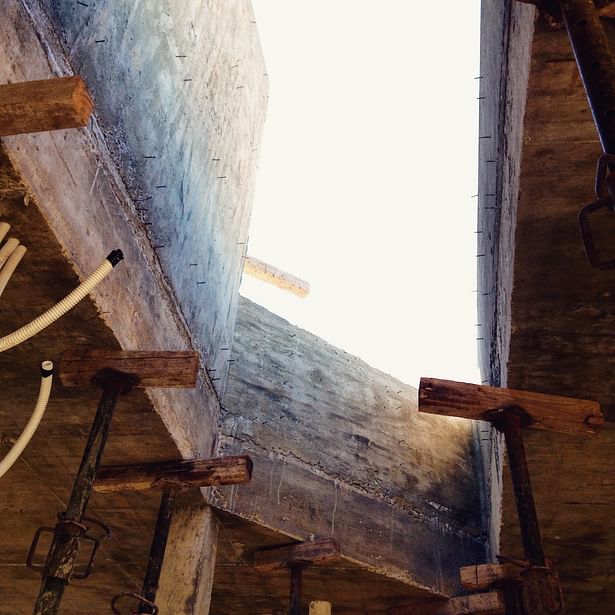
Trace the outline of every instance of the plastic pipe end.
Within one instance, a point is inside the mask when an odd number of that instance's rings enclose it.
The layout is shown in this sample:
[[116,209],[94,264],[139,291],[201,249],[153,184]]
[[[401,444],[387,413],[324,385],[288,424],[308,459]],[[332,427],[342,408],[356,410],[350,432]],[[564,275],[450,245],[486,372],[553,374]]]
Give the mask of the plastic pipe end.
[[107,257],[107,259],[111,264],[114,268],[121,260],[123,260],[124,256],[121,250],[120,249],[116,249],[111,252]]
[[48,360],[47,361],[43,361],[41,364],[41,376],[42,378],[46,378],[53,375],[53,362]]

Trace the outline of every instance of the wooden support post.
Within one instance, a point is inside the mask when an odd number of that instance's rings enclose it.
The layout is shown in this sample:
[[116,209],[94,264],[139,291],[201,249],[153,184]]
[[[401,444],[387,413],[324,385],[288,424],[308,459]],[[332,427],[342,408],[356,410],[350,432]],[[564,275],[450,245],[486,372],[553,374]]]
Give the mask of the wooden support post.
[[89,387],[93,378],[101,369],[105,368],[132,375],[136,378],[135,387],[193,388],[196,384],[199,361],[198,353],[191,351],[117,351],[95,350],[68,350],[63,353],[59,368],[59,375],[62,385],[66,387]]
[[[180,363],[185,369],[165,372],[164,365],[173,361],[174,353],[115,352],[111,353],[92,351],[88,353],[70,351],[65,353],[61,364],[66,368],[65,374],[71,374],[71,364],[73,374],[88,374],[83,383],[99,385],[103,392],[82,458],[81,464],[73,485],[67,508],[56,527],[45,565],[41,587],[34,611],[35,615],[54,615],[58,612],[65,588],[71,580],[81,541],[87,537],[87,526],[83,523],[87,507],[107,440],[113,414],[119,396],[128,393],[138,383],[156,382],[155,386],[181,387],[194,386],[196,378],[196,369],[191,369],[194,365],[194,357],[187,357],[181,352]],[[81,356],[81,361],[65,359],[72,356]],[[39,531],[31,549],[33,553]],[[185,370],[186,362],[192,367]],[[92,563],[90,559],[88,574]]]
[[332,606],[331,603],[323,601],[311,601],[309,607],[309,615],[331,615],[331,610]]
[[397,607],[393,608],[389,610],[389,615],[505,615],[505,604],[503,594],[498,591],[493,592],[481,593],[467,596],[450,598],[448,601],[433,601],[426,603]]
[[84,83],[80,76],[67,77],[0,85],[0,137],[19,134],[81,127],[87,125],[93,109],[93,103]]
[[339,545],[334,539],[324,539],[317,541],[308,541],[291,545],[263,550],[255,552],[255,569],[264,572],[268,572],[288,568],[290,573],[290,584],[289,615],[301,615],[302,572],[308,565],[323,565],[340,559],[340,552]]
[[[524,427],[574,434],[593,435],[604,422],[599,404],[590,401],[441,380],[421,378],[419,392],[419,410],[423,412],[489,421],[504,434],[511,476],[525,556],[529,564],[521,573],[521,591],[523,603],[528,614],[535,615],[550,615],[561,611],[563,604],[558,578],[547,566],[543,548],[527,463],[522,433]],[[511,601],[513,597],[517,602],[516,592],[512,592],[506,596]]]
[[110,466],[102,466],[97,473],[97,480],[94,486],[95,491],[101,493],[108,493],[124,491],[139,491],[155,488],[163,488],[167,486],[186,487],[201,487],[242,484],[250,481],[252,472],[252,461],[248,455],[204,459],[197,459]]
[[243,270],[246,274],[278,287],[294,294],[304,299],[308,295],[310,287],[308,282],[296,277],[260,260],[250,256],[244,257],[244,265]]
[[529,562],[520,562],[519,565],[513,563],[487,564],[468,566],[460,568],[460,578],[462,586],[469,591],[481,591],[507,582],[516,581],[520,581],[521,575],[523,568],[529,566]]
[[[249,457],[244,455],[224,458],[201,460],[186,460],[117,466],[109,466],[102,471],[97,486],[99,492],[140,491],[157,487],[163,489],[163,493],[141,595],[130,592],[124,592],[116,595],[111,602],[111,608],[115,614],[121,613],[119,603],[125,599],[136,600],[139,605],[137,613],[157,613],[161,610],[157,599],[158,589],[162,583],[161,576],[166,557],[169,533],[175,516],[174,504],[179,490],[189,487],[196,488],[217,485],[232,485],[245,483],[251,481],[252,463]],[[173,563],[167,569],[174,570],[173,577],[176,582],[178,574],[183,579],[187,573],[182,567],[188,564]],[[179,541],[182,545],[188,540],[192,541],[191,535],[184,536],[186,522],[184,518],[181,525],[182,537]],[[175,553],[175,557],[184,561],[193,548],[184,545],[185,553]],[[203,599],[209,602],[213,572],[206,577],[209,584]],[[190,508],[185,508],[182,513],[190,520],[192,519]],[[189,589],[194,593],[199,577],[191,583]],[[174,596],[176,591],[172,584],[167,584],[167,590]],[[178,613],[176,606],[162,611]],[[207,613],[207,610],[197,611],[186,610],[185,613]],[[204,555],[199,551],[197,557],[199,563]],[[184,600],[187,609],[192,601]],[[216,561],[214,553],[210,561]],[[189,557],[188,562],[194,561]],[[199,574],[198,568],[194,573]]]

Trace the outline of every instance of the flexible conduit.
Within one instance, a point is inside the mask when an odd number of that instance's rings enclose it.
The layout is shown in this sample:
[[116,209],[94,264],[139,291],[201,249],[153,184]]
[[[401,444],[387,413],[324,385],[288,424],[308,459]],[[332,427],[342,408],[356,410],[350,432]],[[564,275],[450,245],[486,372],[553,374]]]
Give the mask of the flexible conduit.
[[0,266],[1,268],[19,245],[19,241],[14,238],[9,238],[0,250]]
[[23,245],[19,245],[8,259],[0,271],[0,296],[2,295],[11,277],[25,254],[27,250]]
[[44,361],[41,365],[41,380],[38,398],[34,409],[27,424],[17,440],[4,458],[0,462],[0,479],[9,470],[25,449],[37,429],[44,414],[48,403],[51,391],[53,376],[53,363],[50,361]]
[[5,222],[1,222],[3,223],[0,223],[0,242],[3,242],[2,241],[8,232],[10,228],[9,224]]
[[0,339],[0,352],[3,352],[23,342],[32,337],[54,322],[71,309],[92,291],[112,270],[123,258],[121,250],[114,250],[89,277],[68,295],[58,303],[28,324]]

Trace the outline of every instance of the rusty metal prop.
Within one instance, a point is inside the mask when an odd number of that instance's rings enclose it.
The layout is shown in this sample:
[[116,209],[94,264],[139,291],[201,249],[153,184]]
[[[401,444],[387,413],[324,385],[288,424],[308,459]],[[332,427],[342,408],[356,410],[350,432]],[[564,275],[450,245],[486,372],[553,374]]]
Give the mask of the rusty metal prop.
[[601,259],[596,248],[589,218],[598,210],[605,209],[615,212],[615,201],[612,196],[613,190],[612,182],[607,179],[610,173],[615,172],[614,160],[610,155],[615,155],[615,60],[603,27],[594,0],[518,0],[536,5],[547,20],[562,20],[569,38],[603,150],[607,156],[608,168],[604,170],[603,179],[607,180],[607,194],[598,194],[598,199],[583,208],[579,215],[579,224],[587,258],[590,266],[603,270],[615,269],[615,258],[607,260]]
[[116,615],[123,615],[116,605],[121,598],[129,596],[139,602],[138,611],[130,611],[130,615],[149,614],[156,614],[159,610],[155,602],[170,529],[177,490],[177,487],[168,487],[163,490],[154,533],[151,545],[149,557],[141,594],[123,593],[116,595],[111,602],[111,608]]
[[613,182],[609,173],[615,170],[614,158],[608,154],[615,154],[615,60],[595,6],[592,0],[559,0],[559,9],[569,37],[603,149],[607,156],[601,158],[598,164],[597,183],[607,190],[597,190],[598,200],[584,207],[579,214],[579,224],[588,261],[592,267],[604,270],[615,269],[615,259],[604,260],[600,258],[597,252],[590,223],[590,215],[601,209],[614,211]]
[[615,259],[602,260],[596,247],[590,220],[593,213],[604,208],[615,213],[615,176],[611,171],[615,166],[615,155],[605,154],[600,157],[597,167],[595,188],[598,199],[584,207],[579,214],[579,223],[587,258],[591,266],[604,270],[615,268]]
[[[117,615],[122,615],[122,611],[120,610],[119,603],[125,599],[129,598],[138,603],[139,610],[144,605],[148,605],[151,609],[150,613],[157,615],[159,612],[158,607],[153,603],[149,602],[141,595],[131,592],[124,592],[115,596],[111,601],[111,607],[113,612]],[[128,615],[138,615],[144,611],[135,611],[131,610]]]
[[299,563],[294,563],[289,566],[290,578],[290,596],[289,615],[301,615],[302,582],[302,574],[307,564]]
[[548,566],[545,558],[524,446],[522,428],[531,421],[522,408],[510,407],[493,412],[487,417],[498,430],[504,435],[525,557],[529,565],[522,570],[520,594],[513,586],[505,594],[508,612],[515,615],[522,613],[529,615],[554,615],[563,611],[563,601],[559,583]]
[[[75,479],[66,512],[60,514],[60,519],[53,530],[53,538],[42,573],[43,577],[40,591],[36,601],[34,615],[57,615],[63,594],[72,577],[85,578],[91,572],[94,556],[99,544],[96,538],[89,534],[85,514],[98,468],[105,446],[114,410],[120,395],[128,393],[135,384],[135,377],[113,370],[101,370],[94,379],[94,384],[102,388],[103,392],[82,458],[80,467]],[[85,539],[92,541],[94,546],[85,571],[85,576],[73,574],[81,542]],[[35,535],[28,557],[31,567],[37,567],[33,563],[34,552],[41,534],[52,528],[41,528]]]

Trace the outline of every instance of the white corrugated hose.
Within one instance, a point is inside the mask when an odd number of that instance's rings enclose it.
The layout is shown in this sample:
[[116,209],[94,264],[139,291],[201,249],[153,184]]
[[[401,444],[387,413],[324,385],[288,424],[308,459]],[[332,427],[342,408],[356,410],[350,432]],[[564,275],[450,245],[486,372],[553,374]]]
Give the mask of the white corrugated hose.
[[19,329],[5,336],[0,339],[0,352],[3,352],[29,339],[54,322],[71,309],[84,298],[111,272],[115,265],[121,261],[123,256],[120,250],[114,250],[89,277],[68,295],[54,306],[32,321]]
[[38,398],[34,409],[26,426],[8,453],[0,462],[0,479],[9,470],[22,453],[30,441],[36,431],[45,412],[49,399],[51,391],[53,376],[53,363],[50,361],[44,361],[41,365],[41,380]]

